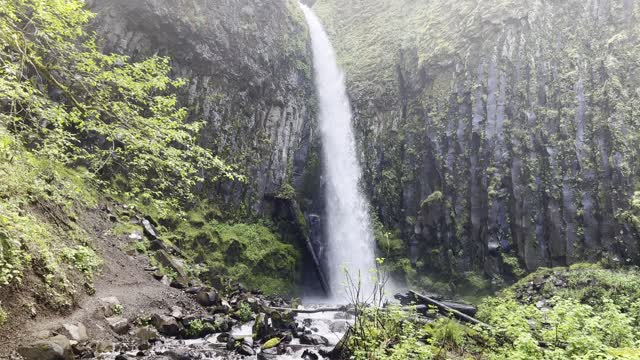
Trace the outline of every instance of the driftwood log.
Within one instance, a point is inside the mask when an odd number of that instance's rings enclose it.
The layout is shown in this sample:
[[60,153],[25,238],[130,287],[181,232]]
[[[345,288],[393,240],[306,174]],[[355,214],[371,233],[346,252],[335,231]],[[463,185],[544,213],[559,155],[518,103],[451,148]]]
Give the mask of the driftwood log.
[[408,292],[419,302],[429,305],[435,306],[441,314],[446,315],[450,314],[454,317],[460,321],[479,325],[485,327],[490,328],[490,325],[487,324],[478,320],[473,317],[453,308],[446,303],[438,301],[434,299],[411,290]]

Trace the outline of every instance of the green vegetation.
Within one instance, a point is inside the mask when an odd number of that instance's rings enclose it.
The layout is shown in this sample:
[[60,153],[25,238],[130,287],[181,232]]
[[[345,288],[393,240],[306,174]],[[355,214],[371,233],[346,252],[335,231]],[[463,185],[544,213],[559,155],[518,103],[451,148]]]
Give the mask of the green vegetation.
[[196,138],[202,122],[186,123],[187,110],[178,107],[175,92],[185,82],[169,77],[169,59],[156,57],[133,63],[127,56],[100,53],[96,45],[96,39],[86,28],[94,14],[84,9],[84,1],[76,0],[57,1],[0,0],[0,160],[0,287],[22,284],[26,272],[33,272],[42,284],[29,284],[54,308],[69,306],[80,280],[73,274],[78,271],[87,282],[85,289],[90,290],[93,277],[101,263],[79,221],[88,208],[96,206],[105,193],[115,199],[153,209],[158,214],[176,214],[193,201],[193,189],[196,184],[224,179],[245,180],[210,151],[198,145]]
[[186,213],[188,221],[180,222],[175,229],[167,229],[171,234],[167,238],[184,251],[191,262],[203,264],[207,270],[201,277],[216,284],[223,284],[234,281],[238,281],[251,288],[258,288],[270,294],[291,292],[295,283],[299,259],[299,253],[294,246],[283,242],[270,223],[259,224],[231,223],[216,220],[215,211],[201,208]]
[[215,327],[211,323],[205,322],[200,319],[195,319],[189,323],[186,333],[188,337],[195,338],[203,336],[207,334],[215,332]]
[[253,318],[253,312],[249,304],[245,302],[241,303],[238,310],[236,314],[238,318],[241,322],[245,323],[249,321]]
[[357,328],[348,344],[349,352],[357,359],[470,359],[639,359],[640,325],[640,273],[637,269],[619,270],[607,270],[594,265],[578,265],[567,268],[542,269],[528,276],[495,297],[485,299],[479,309],[477,317],[490,326],[469,326],[448,318],[442,318],[426,323],[419,321],[416,313],[395,308],[384,310],[368,307],[356,324]]

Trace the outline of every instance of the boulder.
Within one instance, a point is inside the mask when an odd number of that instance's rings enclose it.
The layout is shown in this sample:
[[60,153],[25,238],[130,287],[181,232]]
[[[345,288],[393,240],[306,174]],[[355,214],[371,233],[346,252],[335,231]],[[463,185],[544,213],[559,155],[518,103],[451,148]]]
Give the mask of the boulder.
[[168,249],[167,248],[167,247],[161,240],[157,239],[150,241],[150,245],[149,249],[153,251],[164,250]]
[[300,343],[306,345],[320,345],[325,346],[329,344],[329,343],[328,339],[322,336],[315,334],[305,334],[300,337]]
[[207,290],[202,290],[196,294],[196,300],[200,305],[208,307],[209,306],[214,306],[219,304],[220,302],[220,298],[217,292],[218,291],[211,289],[213,290],[205,291]]
[[73,360],[74,358],[73,352],[68,338],[62,335],[58,335],[48,339],[39,341],[23,346],[18,349],[18,352],[24,360]]
[[269,338],[273,333],[273,329],[270,325],[268,319],[264,313],[260,313],[256,318],[255,322],[252,329],[253,335],[256,340]]
[[144,232],[144,233],[150,240],[154,240],[157,239],[157,234],[155,228],[151,223],[150,221],[146,219],[142,219],[141,224],[143,228]]
[[109,326],[116,334],[122,335],[127,333],[130,327],[128,319],[116,316],[112,317],[110,317],[106,319]]
[[98,353],[102,353],[113,352],[115,347],[113,343],[108,341],[100,341],[95,344],[95,352]]
[[242,355],[251,356],[255,355],[255,351],[253,348],[253,340],[251,337],[248,337],[244,338],[241,345],[238,350],[238,353]]
[[181,278],[187,279],[187,272],[181,262],[171,255],[164,250],[159,250],[154,255],[155,259],[166,268],[173,270],[177,275]]
[[100,308],[99,308],[102,313],[103,317],[111,317],[118,314],[116,314],[116,309],[121,305],[119,299],[116,297],[107,297],[105,298],[101,298],[99,302],[100,304]]
[[278,349],[276,348],[270,348],[260,352],[257,356],[258,360],[273,360],[278,358]]
[[154,314],[151,318],[151,324],[157,329],[159,333],[169,336],[177,336],[179,333],[181,328],[176,319],[172,317],[158,314]]
[[160,336],[155,328],[150,326],[147,326],[136,329],[133,334],[133,335],[139,345],[145,345],[149,343],[159,339]]
[[60,332],[71,340],[81,342],[88,340],[88,337],[86,327],[81,323],[76,323],[74,324],[68,323],[63,325],[63,331]]
[[304,351],[301,357],[304,360],[319,360],[320,356],[316,353],[313,351],[309,349],[308,349]]
[[183,311],[181,307],[177,306],[172,306],[171,309],[171,316],[177,319],[182,319],[183,317]]

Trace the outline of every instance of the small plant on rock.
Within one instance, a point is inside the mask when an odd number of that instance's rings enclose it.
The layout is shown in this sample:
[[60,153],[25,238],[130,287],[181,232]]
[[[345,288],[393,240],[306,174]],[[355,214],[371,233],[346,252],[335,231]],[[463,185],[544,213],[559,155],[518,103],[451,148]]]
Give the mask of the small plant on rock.
[[238,317],[241,322],[246,322],[250,321],[253,317],[253,313],[251,308],[249,304],[242,302],[244,303],[241,303],[236,313]]

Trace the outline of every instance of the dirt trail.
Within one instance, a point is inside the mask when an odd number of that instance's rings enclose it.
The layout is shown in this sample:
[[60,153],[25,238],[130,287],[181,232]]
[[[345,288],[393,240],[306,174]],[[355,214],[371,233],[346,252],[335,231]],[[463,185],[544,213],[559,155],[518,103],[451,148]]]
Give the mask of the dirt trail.
[[[128,255],[126,250],[132,240],[125,236],[114,236],[111,230],[113,225],[108,219],[108,214],[98,210],[84,214],[80,224],[95,240],[91,244],[100,255],[104,262],[100,272],[96,277],[94,282],[95,292],[94,296],[81,295],[75,300],[79,303],[70,314],[61,315],[45,311],[38,311],[37,316],[32,319],[25,313],[19,313],[20,306],[14,304],[12,315],[0,333],[0,359],[4,359],[19,346],[36,338],[37,334],[45,330],[54,331],[64,323],[81,322],[86,326],[89,338],[93,340],[117,341],[117,336],[109,330],[104,317],[98,314],[102,298],[116,296],[123,307],[123,316],[131,320],[143,315],[149,315],[155,313],[168,313],[171,306],[179,306],[189,313],[205,311],[183,291],[169,287],[154,279],[151,272],[145,270],[149,265],[148,256],[141,254]],[[15,294],[16,303],[25,303],[31,295],[28,289],[24,289],[21,294]]]

